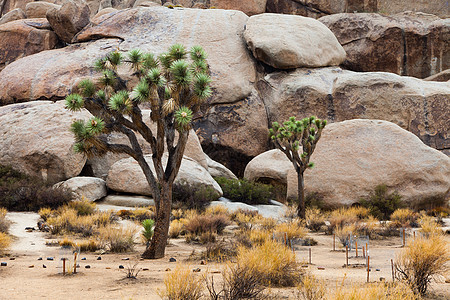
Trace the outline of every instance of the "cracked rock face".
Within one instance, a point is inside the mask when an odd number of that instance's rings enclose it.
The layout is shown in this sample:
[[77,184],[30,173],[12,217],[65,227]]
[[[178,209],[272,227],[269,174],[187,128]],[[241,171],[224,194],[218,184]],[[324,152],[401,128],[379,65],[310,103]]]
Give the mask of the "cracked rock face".
[[405,76],[411,76],[421,78],[425,78],[450,68],[450,19],[440,19],[436,16],[419,13],[408,12],[392,16],[385,16],[377,14],[339,14],[323,17],[318,20],[324,23],[335,35],[347,53],[347,58],[343,66],[351,70],[368,72],[373,71],[379,71],[390,72]]
[[445,82],[438,82],[424,81],[410,77],[403,77],[393,74],[377,72],[361,73],[343,70],[339,68],[325,68],[321,69],[299,69],[289,72],[278,72],[269,74],[262,80],[258,82],[258,86],[268,112],[269,122],[286,120],[293,115],[298,118],[302,118],[312,115],[329,120],[331,122],[337,122],[352,119],[380,119],[390,121],[415,134],[427,145],[437,149],[442,150],[450,148],[450,139],[448,135],[450,128],[448,120],[450,103],[450,85]]

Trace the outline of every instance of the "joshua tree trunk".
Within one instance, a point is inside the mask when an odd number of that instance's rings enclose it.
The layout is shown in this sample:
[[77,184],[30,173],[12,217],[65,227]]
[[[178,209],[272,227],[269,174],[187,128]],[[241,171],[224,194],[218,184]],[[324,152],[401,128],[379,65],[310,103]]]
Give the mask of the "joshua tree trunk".
[[304,179],[303,174],[301,171],[297,171],[298,183],[298,205],[297,212],[298,216],[302,219],[305,219],[305,206],[304,187]]
[[142,255],[143,258],[150,259],[156,259],[164,257],[165,253],[166,243],[167,243],[170,220],[172,201],[172,183],[166,183],[161,184],[161,196],[160,201],[159,208],[157,212],[157,218],[155,223],[154,234],[151,241],[150,245],[145,251]]

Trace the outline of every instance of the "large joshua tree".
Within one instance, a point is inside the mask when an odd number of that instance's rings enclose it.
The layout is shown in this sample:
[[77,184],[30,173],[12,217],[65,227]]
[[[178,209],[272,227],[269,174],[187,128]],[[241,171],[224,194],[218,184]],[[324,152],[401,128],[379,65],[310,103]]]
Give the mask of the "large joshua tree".
[[[149,53],[144,53],[139,50],[132,50],[126,56],[117,51],[111,52],[107,56],[96,61],[94,67],[101,74],[96,82],[89,79],[82,80],[75,90],[79,93],[73,93],[66,97],[66,107],[73,111],[85,108],[94,116],[89,120],[77,120],[70,126],[76,141],[74,147],[75,152],[83,153],[89,156],[98,156],[109,152],[126,154],[135,159],[141,168],[151,189],[156,208],[156,218],[154,234],[150,244],[143,254],[143,258],[160,258],[164,256],[168,233],[172,203],[172,187],[179,170],[191,126],[193,114],[198,111],[200,106],[211,94],[210,81],[205,51],[199,46],[194,46],[188,52],[183,45],[175,44],[166,52],[156,57]],[[118,75],[118,67],[122,64],[129,64],[133,76],[138,78],[138,83],[131,91],[127,89],[126,81]],[[138,133],[151,147],[154,173],[145,159],[137,138]],[[152,130],[143,120],[143,113],[139,105],[147,102],[151,109],[150,118],[156,125],[156,130]],[[124,134],[128,139],[130,144],[116,144],[108,142],[106,135],[113,132]],[[167,151],[167,159],[163,161],[163,155]]]
[[[288,121],[284,122],[282,127],[278,122],[272,122],[272,128],[269,129],[270,138],[274,142],[275,146],[283,152],[292,163],[297,174],[298,184],[298,209],[297,213],[300,218],[305,218],[305,206],[304,183],[304,179],[303,174],[305,170],[314,166],[310,159],[321,136],[322,131],[328,122],[325,120],[321,120],[313,116],[299,120],[294,117],[290,117]],[[301,149],[301,155],[299,152]]]

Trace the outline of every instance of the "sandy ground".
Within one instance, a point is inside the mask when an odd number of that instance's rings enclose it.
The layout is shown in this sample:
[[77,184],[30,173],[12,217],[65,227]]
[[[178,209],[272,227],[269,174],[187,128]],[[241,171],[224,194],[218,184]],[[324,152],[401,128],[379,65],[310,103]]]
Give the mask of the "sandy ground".
[[[160,299],[157,292],[164,287],[163,281],[168,269],[173,269],[179,263],[187,264],[191,268],[201,268],[200,275],[219,272],[223,266],[216,263],[200,264],[200,259],[186,261],[192,252],[200,253],[205,247],[198,245],[186,244],[183,239],[172,240],[167,248],[166,257],[158,260],[141,260],[140,255],[144,250],[144,246],[137,245],[134,253],[118,254],[107,254],[81,253],[79,257],[87,260],[79,260],[80,267],[77,274],[62,276],[62,257],[72,257],[70,251],[62,250],[58,247],[45,246],[45,242],[55,239],[46,239],[44,234],[39,232],[25,232],[25,226],[36,227],[37,214],[29,213],[9,213],[8,216],[14,223],[9,231],[17,237],[7,255],[1,256],[0,261],[8,263],[6,267],[0,267],[0,299]],[[320,234],[310,235],[318,241],[318,245],[311,247],[312,265],[307,265],[309,258],[309,246],[296,246],[296,258],[319,278],[325,279],[329,288],[334,288],[341,285],[343,281],[346,286],[365,284],[367,275],[365,267],[353,267],[366,261],[362,257],[356,258],[354,252],[350,252],[349,267],[344,267],[346,260],[344,251],[332,251],[332,236]],[[401,238],[371,241],[370,251],[371,263],[370,281],[375,282],[383,278],[387,281],[392,281],[390,261],[401,248]],[[442,282],[432,284],[431,294],[427,299],[450,299],[450,284]],[[269,289],[276,299],[292,299],[294,295],[294,288]],[[118,269],[120,264],[126,268],[136,263],[143,269],[135,279],[126,279],[126,271]],[[172,263],[168,261],[170,257],[176,258],[178,262]],[[53,256],[52,261],[46,259]],[[102,260],[96,260],[100,256]]]

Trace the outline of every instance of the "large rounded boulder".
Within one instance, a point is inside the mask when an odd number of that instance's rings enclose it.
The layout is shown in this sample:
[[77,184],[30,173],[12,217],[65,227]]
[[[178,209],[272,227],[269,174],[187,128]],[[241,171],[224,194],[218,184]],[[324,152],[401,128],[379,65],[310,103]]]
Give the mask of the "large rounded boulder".
[[[414,135],[392,123],[378,120],[364,120],[356,119],[327,125],[324,130],[311,159],[315,164],[314,168],[305,171],[305,184],[306,194],[315,193],[319,196],[329,205],[348,205],[356,202],[370,193],[380,184],[386,184],[390,191],[397,191],[405,202],[412,205],[433,199],[443,199],[448,201],[450,194],[450,158],[440,152],[425,145]],[[261,178],[272,178],[276,181],[287,185],[288,197],[297,197],[297,175],[290,162],[280,150],[273,150],[262,154],[250,162],[245,171],[245,177],[252,181]]]
[[275,68],[282,69],[286,69],[304,67],[320,67],[338,65],[345,60],[345,52],[332,32],[320,22],[314,19],[298,16],[274,14],[267,13],[250,17],[246,25],[246,29],[244,33],[245,39],[255,58]]
[[83,155],[74,153],[72,149],[74,142],[73,134],[69,130],[72,120],[81,118],[86,119],[91,115],[85,111],[74,113],[64,109],[64,101],[59,101],[55,103],[48,101],[37,101],[21,104],[14,104],[0,107],[0,150],[0,164],[9,165],[31,176],[39,177],[52,183],[58,182],[79,175],[86,161]]

